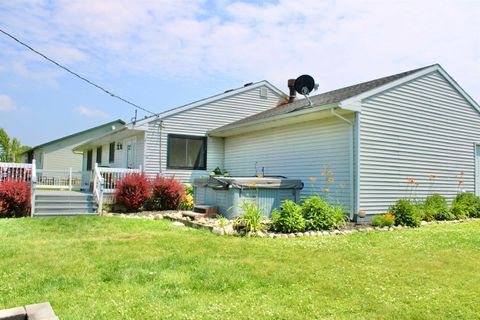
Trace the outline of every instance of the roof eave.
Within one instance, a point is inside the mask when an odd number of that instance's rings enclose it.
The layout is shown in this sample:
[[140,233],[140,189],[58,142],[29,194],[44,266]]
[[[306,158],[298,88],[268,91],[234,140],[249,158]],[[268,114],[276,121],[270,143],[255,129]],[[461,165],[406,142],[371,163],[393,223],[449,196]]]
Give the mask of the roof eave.
[[[224,128],[220,128],[211,130],[207,132],[208,135],[213,137],[217,136],[219,137],[223,136],[230,131],[237,130],[246,129],[261,124],[269,122],[273,122],[289,118],[297,117],[303,115],[340,107],[338,103],[332,103],[330,104],[322,105],[318,106],[314,105],[307,109],[299,111],[287,113],[263,119],[260,119],[232,126],[228,126]],[[348,108],[344,110],[354,111]]]

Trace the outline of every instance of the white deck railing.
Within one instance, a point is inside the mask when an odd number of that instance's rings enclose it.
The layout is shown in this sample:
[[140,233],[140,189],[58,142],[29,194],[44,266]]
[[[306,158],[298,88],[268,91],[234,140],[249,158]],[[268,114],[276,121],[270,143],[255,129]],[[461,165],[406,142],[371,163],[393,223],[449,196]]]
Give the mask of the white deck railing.
[[97,203],[97,211],[100,215],[101,214],[103,209],[103,205],[104,183],[104,178],[102,177],[97,163],[96,162],[93,172],[93,191],[95,199]]
[[88,174],[81,171],[74,170],[70,169],[64,170],[36,169],[37,173],[36,175],[37,181],[37,188],[42,189],[64,189],[73,190],[71,189],[79,190],[82,188],[82,184]]
[[141,166],[139,169],[113,168],[108,168],[98,167],[99,172],[101,176],[104,180],[104,193],[114,193],[116,186],[117,182],[129,174],[140,173],[142,172]]
[[30,182],[32,177],[32,170],[33,164],[17,163],[10,163],[0,162],[0,182],[4,181],[13,180],[23,181]]

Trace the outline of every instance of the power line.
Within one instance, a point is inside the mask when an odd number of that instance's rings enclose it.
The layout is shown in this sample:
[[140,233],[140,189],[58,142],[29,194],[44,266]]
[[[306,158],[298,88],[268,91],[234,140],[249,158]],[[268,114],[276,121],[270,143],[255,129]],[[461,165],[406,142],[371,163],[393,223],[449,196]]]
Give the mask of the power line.
[[138,105],[123,98],[113,93],[101,86],[91,81],[75,72],[64,66],[40,52],[33,48],[29,45],[23,42],[14,36],[5,31],[0,28],[0,32],[4,34],[33,52],[39,55],[48,61],[54,64],[60,68],[75,76],[102,91],[114,98],[116,98],[136,108],[144,111],[153,115],[158,114]]

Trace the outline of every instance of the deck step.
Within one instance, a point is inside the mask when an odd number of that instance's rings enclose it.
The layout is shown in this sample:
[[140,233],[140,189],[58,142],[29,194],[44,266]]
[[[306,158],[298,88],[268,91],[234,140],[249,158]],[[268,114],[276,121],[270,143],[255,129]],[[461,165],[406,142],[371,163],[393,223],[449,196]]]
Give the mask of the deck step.
[[86,215],[96,215],[98,207],[92,194],[84,192],[60,191],[39,191],[35,197],[35,216],[63,216]]

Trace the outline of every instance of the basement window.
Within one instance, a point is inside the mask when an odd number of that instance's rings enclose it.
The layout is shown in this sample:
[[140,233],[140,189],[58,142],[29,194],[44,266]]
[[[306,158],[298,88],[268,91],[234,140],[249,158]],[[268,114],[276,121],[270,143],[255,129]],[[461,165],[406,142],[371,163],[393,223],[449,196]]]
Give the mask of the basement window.
[[172,169],[206,170],[207,140],[207,138],[203,136],[193,136],[168,134],[167,157],[167,168]]

